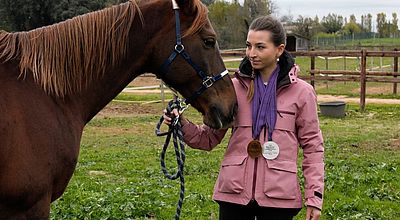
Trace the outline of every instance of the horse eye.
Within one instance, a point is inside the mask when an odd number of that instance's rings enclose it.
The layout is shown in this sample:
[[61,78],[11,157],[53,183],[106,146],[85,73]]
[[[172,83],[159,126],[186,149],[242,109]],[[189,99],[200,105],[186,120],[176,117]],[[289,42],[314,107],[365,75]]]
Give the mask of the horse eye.
[[211,39],[206,39],[204,40],[204,44],[208,47],[214,47],[216,43],[216,41],[215,40],[210,38]]

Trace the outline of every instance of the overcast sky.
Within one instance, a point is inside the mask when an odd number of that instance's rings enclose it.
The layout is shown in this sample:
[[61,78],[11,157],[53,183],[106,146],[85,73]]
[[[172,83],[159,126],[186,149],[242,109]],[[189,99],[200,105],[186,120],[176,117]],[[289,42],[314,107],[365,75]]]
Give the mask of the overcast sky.
[[361,15],[365,15],[369,13],[373,16],[373,21],[376,22],[376,14],[382,12],[386,13],[387,20],[391,20],[393,11],[397,13],[398,17],[400,17],[400,0],[273,0],[276,4],[278,6],[277,15],[279,17],[290,14],[291,14],[295,20],[299,15],[311,17],[313,18],[316,14],[321,19],[329,13],[334,13],[345,17],[349,17],[353,13],[356,17],[358,23],[361,19]]

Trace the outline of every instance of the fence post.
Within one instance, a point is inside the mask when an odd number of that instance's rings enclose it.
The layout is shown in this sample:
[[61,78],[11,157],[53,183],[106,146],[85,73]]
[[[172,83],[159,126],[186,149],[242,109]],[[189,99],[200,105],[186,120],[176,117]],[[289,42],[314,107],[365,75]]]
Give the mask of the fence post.
[[328,57],[325,57],[325,66],[326,70],[329,70],[329,62]]
[[[396,55],[394,58],[394,64],[393,68],[394,72],[398,73],[398,58]],[[393,87],[393,94],[397,95],[395,94],[397,94],[397,84],[398,83],[394,82]],[[398,51],[397,47],[396,49],[395,47],[394,51]],[[395,80],[397,77],[397,75],[395,75],[394,78]]]
[[[313,72],[315,69],[315,56],[313,55],[312,54],[311,59],[310,69],[311,77],[310,82],[314,89],[315,89],[315,73]],[[314,51],[314,49],[311,50]]]
[[363,112],[365,111],[365,107],[366,89],[366,51],[367,50],[363,49],[361,51],[361,58],[360,77],[360,108],[361,112]]
[[160,90],[161,96],[162,106],[165,106],[165,88],[164,84],[162,80],[159,81],[161,81],[160,84],[160,88],[161,92]]

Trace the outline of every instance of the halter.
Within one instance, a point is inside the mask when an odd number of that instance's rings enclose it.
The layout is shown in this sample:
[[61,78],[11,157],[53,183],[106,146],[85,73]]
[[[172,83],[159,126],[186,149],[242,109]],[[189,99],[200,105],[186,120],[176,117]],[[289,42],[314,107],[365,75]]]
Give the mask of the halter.
[[192,67],[197,73],[202,80],[202,85],[193,95],[183,101],[187,104],[189,104],[195,99],[202,94],[205,90],[209,88],[217,81],[221,79],[228,74],[228,70],[225,70],[219,74],[215,76],[208,76],[199,66],[194,63],[188,53],[184,50],[185,48],[182,42],[182,38],[180,32],[181,32],[180,28],[180,24],[179,7],[175,0],[172,0],[173,9],[175,13],[176,27],[176,44],[173,51],[166,61],[161,65],[161,72],[162,76],[166,75],[172,63],[178,55],[181,55]]

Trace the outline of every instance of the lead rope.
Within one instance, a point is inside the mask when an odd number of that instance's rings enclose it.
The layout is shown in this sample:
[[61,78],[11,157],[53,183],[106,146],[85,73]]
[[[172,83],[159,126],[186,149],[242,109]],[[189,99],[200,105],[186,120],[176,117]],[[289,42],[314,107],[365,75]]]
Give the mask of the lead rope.
[[[160,156],[161,169],[165,177],[171,180],[180,179],[180,189],[179,198],[176,209],[175,220],[179,220],[183,203],[184,197],[185,187],[184,174],[185,152],[185,145],[183,141],[183,137],[180,119],[179,116],[174,118],[173,122],[169,127],[169,131],[162,133],[160,129],[164,119],[162,115],[156,127],[155,132],[157,136],[167,136]],[[165,158],[166,152],[170,142],[171,136],[172,134],[175,152],[177,163],[178,168],[176,173],[172,175],[168,171],[165,164]],[[168,113],[172,112],[173,109],[177,109],[181,113],[186,110],[188,106],[182,106],[183,101],[176,96],[168,103],[167,110]]]

